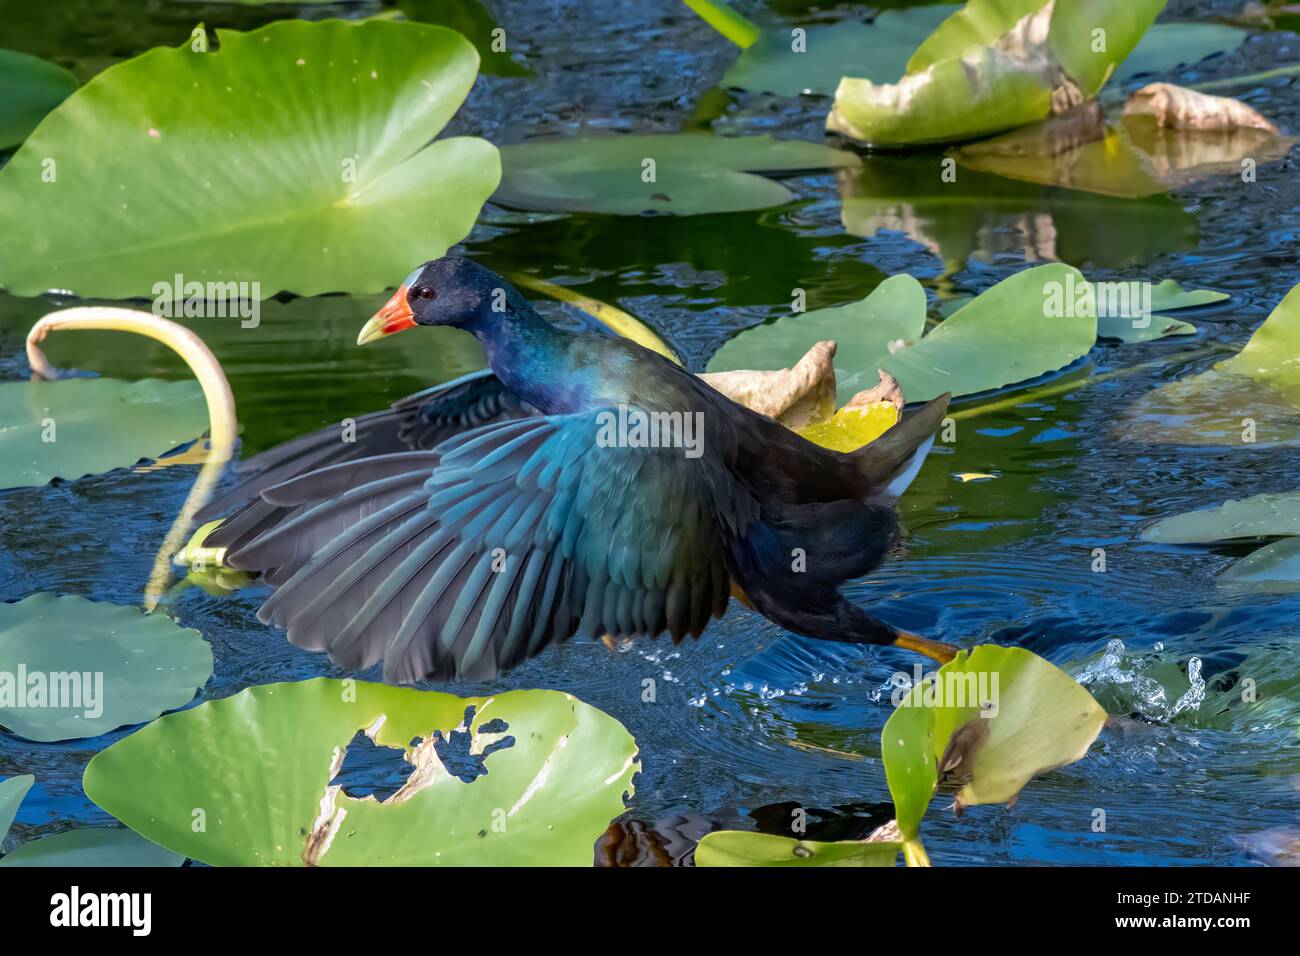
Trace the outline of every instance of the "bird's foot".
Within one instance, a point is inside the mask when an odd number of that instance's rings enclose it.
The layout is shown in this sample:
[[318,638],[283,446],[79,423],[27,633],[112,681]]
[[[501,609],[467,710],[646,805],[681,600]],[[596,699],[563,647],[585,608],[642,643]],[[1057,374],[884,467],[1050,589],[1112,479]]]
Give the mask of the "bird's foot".
[[912,633],[899,631],[894,641],[894,646],[922,654],[942,664],[949,662],[954,658],[959,648],[948,643],[932,640]]

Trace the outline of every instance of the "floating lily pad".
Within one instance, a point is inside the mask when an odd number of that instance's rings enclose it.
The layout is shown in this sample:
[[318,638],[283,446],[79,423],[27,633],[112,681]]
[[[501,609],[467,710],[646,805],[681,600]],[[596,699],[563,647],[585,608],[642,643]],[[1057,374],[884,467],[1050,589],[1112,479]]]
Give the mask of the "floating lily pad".
[[1238,354],[1197,375],[1165,384],[1137,400],[1122,426],[1125,437],[1148,441],[1172,441],[1200,445],[1241,445],[1251,443],[1292,443],[1300,441],[1300,354],[1300,285],[1287,294]]
[[165,382],[153,379],[133,382],[101,378],[78,378],[48,382],[0,382],[0,487],[40,486],[55,478],[74,479],[155,458],[207,431],[207,407],[200,389],[194,382]]
[[1091,695],[1068,675],[1045,660],[1021,648],[984,645],[958,655],[931,678],[910,691],[882,729],[882,756],[900,830],[905,839],[914,839],[934,791],[941,782],[958,783],[956,806],[1010,802],[1035,774],[1082,759],[1101,729],[1107,716]]
[[[1116,303],[1116,295],[1094,283],[1099,338],[1117,339],[1126,343],[1144,342],[1164,337],[1195,334],[1197,329],[1190,323],[1158,313],[1194,308],[1230,299],[1226,293],[1203,289],[1185,289],[1174,280],[1166,279],[1149,288],[1143,283],[1140,294],[1140,306],[1148,311],[1145,315],[1134,316],[1131,304],[1129,310],[1112,308]],[[1131,283],[1121,283],[1130,287],[1129,299],[1133,299]]]
[[247,33],[218,30],[218,50],[156,49],[102,72],[50,114],[0,173],[0,214],[9,226],[0,235],[0,283],[16,294],[37,294],[53,287],[105,298],[151,295],[155,282],[181,273],[187,282],[259,282],[262,297],[287,289],[305,295],[330,291],[377,292],[392,284],[395,265],[435,258],[466,235],[499,178],[496,148],[481,139],[457,137],[426,144],[452,117],[474,82],[479,57],[469,42],[451,29],[407,22],[287,20]]
[[[477,699],[350,680],[319,679],[260,686],[159,719],[93,757],[84,775],[87,796],[134,830],[177,852],[213,865],[592,865],[594,841],[621,811],[638,767],[635,741],[616,720],[567,694],[542,690],[514,691]],[[339,775],[352,747],[376,746],[405,754],[403,778],[386,798],[350,795]],[[200,809],[205,823],[201,831],[193,824]],[[370,739],[353,743],[360,730]]]
[[16,603],[0,604],[0,726],[30,740],[51,741],[93,737],[116,728],[145,721],[190,702],[212,674],[213,662],[211,648],[197,631],[180,627],[162,614],[146,614],[135,608],[90,601],[76,596],[38,593]]
[[1270,544],[1253,552],[1240,560],[1223,572],[1222,579],[1239,584],[1269,584],[1292,585],[1300,582],[1300,537],[1288,537]]
[[73,829],[35,839],[21,845],[0,859],[0,867],[176,867],[185,863],[185,858],[161,847],[127,829],[103,827]]
[[22,142],[48,112],[53,109],[77,88],[76,79],[70,72],[46,60],[20,52],[0,49],[0,150]]
[[19,808],[20,804],[35,781],[35,777],[29,774],[11,777],[0,782],[0,846],[2,846]]
[[502,183],[493,200],[523,209],[591,212],[630,215],[655,212],[689,215],[761,209],[786,203],[793,195],[779,183],[756,174],[856,167],[861,162],[853,153],[803,141],[776,140],[769,136],[722,137],[709,133],[677,133],[545,138],[502,148]]
[[[1102,0],[1087,4],[1056,4],[1016,21],[997,38],[988,37],[992,30],[1006,24],[1027,6],[1004,0],[988,0],[974,7],[988,18],[980,22],[967,14],[964,27],[940,26],[941,37],[922,43],[916,69],[893,84],[879,84],[860,77],[845,77],[838,88],[826,128],[872,145],[887,147],[961,141],[1024,125],[1051,114],[1063,72],[1077,96],[1094,97],[1115,66],[1127,57],[1163,7],[1165,0]],[[1106,29],[1105,51],[1093,50],[1092,30]]]
[[1041,9],[1048,0],[969,0],[945,18],[914,51],[901,74],[920,72],[941,61],[960,56],[973,49],[993,44],[1019,21]]
[[844,841],[824,842],[792,839],[776,835],[742,831],[720,831],[705,835],[695,850],[695,865],[706,867],[893,867],[903,844],[895,842]]
[[1212,54],[1233,50],[1243,42],[1249,32],[1241,28],[1211,23],[1156,23],[1149,29],[1125,61],[1116,70],[1111,82],[1125,83],[1141,75],[1167,72],[1184,65],[1194,64]]
[[[1097,338],[1097,326],[1090,296],[1080,297],[1087,284],[1078,270],[1058,263],[1028,269],[1001,282],[968,303],[922,338],[924,292],[910,276],[893,277],[860,303],[793,316],[739,334],[709,365],[732,368],[763,356],[763,367],[788,365],[808,341],[831,339],[838,343],[836,366],[841,398],[876,380],[878,368],[895,376],[907,401],[927,401],[948,391],[957,396],[992,390],[1058,370],[1088,353]],[[752,335],[760,338],[752,350],[745,340]]]
[[[834,360],[838,403],[843,404],[859,391],[877,383],[877,370],[889,355],[891,343],[910,343],[920,338],[925,329],[926,293],[918,281],[908,274],[888,277],[864,299],[841,306],[794,314],[745,331],[733,337],[718,350],[708,363],[708,372],[742,369],[784,368],[819,341],[832,340],[838,344]],[[914,397],[904,389],[904,395],[910,400]]]
[[1143,540],[1164,544],[1204,544],[1241,539],[1261,539],[1289,535],[1300,535],[1300,492],[1262,494],[1239,500],[1231,500],[1213,507],[1165,518],[1147,527],[1142,533]]
[[765,30],[757,42],[745,49],[738,60],[723,75],[721,86],[788,96],[809,93],[831,96],[844,75],[859,76],[877,82],[891,82],[904,72],[910,52],[948,15],[959,8],[950,4],[881,11],[869,25],[851,18],[836,23],[799,27],[803,32],[802,49],[796,51],[791,27],[781,27]]

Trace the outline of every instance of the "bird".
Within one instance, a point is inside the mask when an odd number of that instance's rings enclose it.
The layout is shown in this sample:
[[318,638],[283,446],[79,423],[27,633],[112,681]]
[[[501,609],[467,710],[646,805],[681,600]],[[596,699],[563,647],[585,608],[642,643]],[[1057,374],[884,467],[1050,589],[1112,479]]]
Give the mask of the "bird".
[[477,337],[489,369],[413,395],[355,421],[352,434],[334,425],[253,456],[243,469],[252,476],[209,506],[202,518],[231,512],[205,540],[234,568],[259,574],[274,590],[257,613],[261,622],[281,627],[298,648],[327,652],[335,666],[362,671],[382,663],[385,682],[493,678],[552,645],[575,637],[696,637],[737,598],[789,632],[825,640],[901,647],[944,662],[956,654],[955,646],[896,629],[845,598],[839,586],[867,574],[883,561],[901,534],[894,502],[918,471],[949,405],[946,394],[907,414],[883,436],[851,453],[828,450],[728,398],[668,359],[622,337],[559,328],[544,320],[512,285],[473,259],[445,256],[417,267],[359,332],[358,346],[416,327],[453,326]]

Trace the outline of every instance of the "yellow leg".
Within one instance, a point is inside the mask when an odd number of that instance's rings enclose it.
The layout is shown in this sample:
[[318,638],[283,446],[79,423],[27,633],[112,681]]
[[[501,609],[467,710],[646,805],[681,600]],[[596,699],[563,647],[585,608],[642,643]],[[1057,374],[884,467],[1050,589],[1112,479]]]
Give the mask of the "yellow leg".
[[900,631],[893,642],[895,646],[922,654],[942,664],[952,660],[959,649],[953,645],[925,638],[918,635]]

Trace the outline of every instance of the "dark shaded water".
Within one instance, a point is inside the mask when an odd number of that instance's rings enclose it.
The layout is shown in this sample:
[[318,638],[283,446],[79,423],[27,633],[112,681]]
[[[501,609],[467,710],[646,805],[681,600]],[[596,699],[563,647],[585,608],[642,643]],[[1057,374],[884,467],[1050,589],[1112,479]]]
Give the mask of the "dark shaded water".
[[[1146,546],[1136,536],[1149,520],[1233,497],[1296,487],[1297,451],[1255,447],[1210,450],[1138,443],[1114,427],[1126,407],[1155,386],[1211,365],[1210,343],[1235,350],[1297,280],[1299,191],[1294,160],[1261,169],[1254,185],[1230,178],[1142,202],[1123,202],[967,174],[938,191],[938,153],[871,159],[853,182],[822,174],[792,180],[796,202],[767,212],[681,219],[572,216],[533,222],[489,206],[466,248],[496,270],[529,269],[626,308],[658,328],[697,369],[732,332],[785,312],[792,287],[808,288],[810,309],[860,298],[891,273],[912,272],[941,300],[982,290],[1028,264],[1058,258],[1086,269],[1092,279],[1162,279],[1231,292],[1233,300],[1193,316],[1199,335],[1141,345],[1102,345],[1063,377],[1069,390],[1012,404],[958,403],[958,441],[936,450],[902,505],[910,536],[891,562],[848,591],[893,624],[950,641],[1019,643],[1082,677],[1112,714],[1134,716],[1106,729],[1087,760],[1034,781],[1012,808],[975,807],[958,821],[938,798],[924,827],[934,863],[1247,863],[1241,835],[1300,824],[1294,779],[1300,774],[1300,653],[1295,649],[1300,596],[1230,593],[1215,582],[1232,552]],[[887,680],[912,657],[798,639],[739,607],[694,643],[642,642],[613,653],[597,642],[555,648],[497,683],[449,687],[460,694],[518,686],[566,689],[621,719],[640,742],[643,765],[631,813],[647,820],[690,809],[729,826],[784,826],[790,805],[824,808],[828,837],[849,836],[889,817],[878,733],[890,710]],[[505,144],[545,132],[587,129],[676,130],[716,115],[714,129],[819,139],[826,101],[710,93],[734,51],[676,0],[500,0],[495,9],[538,76],[534,81],[483,76],[452,128]],[[334,297],[266,304],[256,333],[210,319],[199,329],[226,365],[239,404],[248,452],[480,365],[469,337],[399,338],[359,352],[351,344],[376,300]],[[48,590],[137,604],[157,546],[189,488],[190,468],[158,473],[116,472],[54,487],[1,492],[0,600]],[[284,10],[186,3],[0,3],[1,45],[48,56],[87,76],[150,45],[181,42],[195,22],[252,28]],[[217,599],[193,587],[174,595],[176,616],[212,641],[217,670],[202,696],[222,697],[250,684],[340,673],[255,622],[260,589]],[[22,835],[108,819],[80,791],[81,768],[121,732],[94,740],[41,746],[0,734],[0,775],[37,774],[15,832]],[[182,367],[160,348],[107,334],[53,337],[47,350],[54,362],[126,377],[183,377]],[[1254,38],[1240,50],[1178,74],[1184,83],[1294,62],[1300,38],[1283,32]],[[50,303],[0,296],[0,375],[22,377],[21,337]],[[1290,131],[1300,130],[1300,88],[1288,78],[1231,90]],[[1257,706],[1243,705],[1234,687],[1245,676],[1270,689]],[[372,12],[374,4],[310,7],[311,17]],[[1173,3],[1165,16],[1209,19],[1212,8]],[[657,704],[641,703],[643,678],[657,680]],[[954,474],[995,473],[997,480],[960,484]],[[1195,657],[1207,686],[1193,691],[1188,669]],[[814,15],[822,21],[862,11],[848,5]],[[1107,573],[1091,571],[1096,547],[1106,548]],[[1091,832],[1096,807],[1107,811],[1107,832]],[[582,316],[547,303],[548,313],[578,323]],[[805,3],[778,7],[800,23]]]

